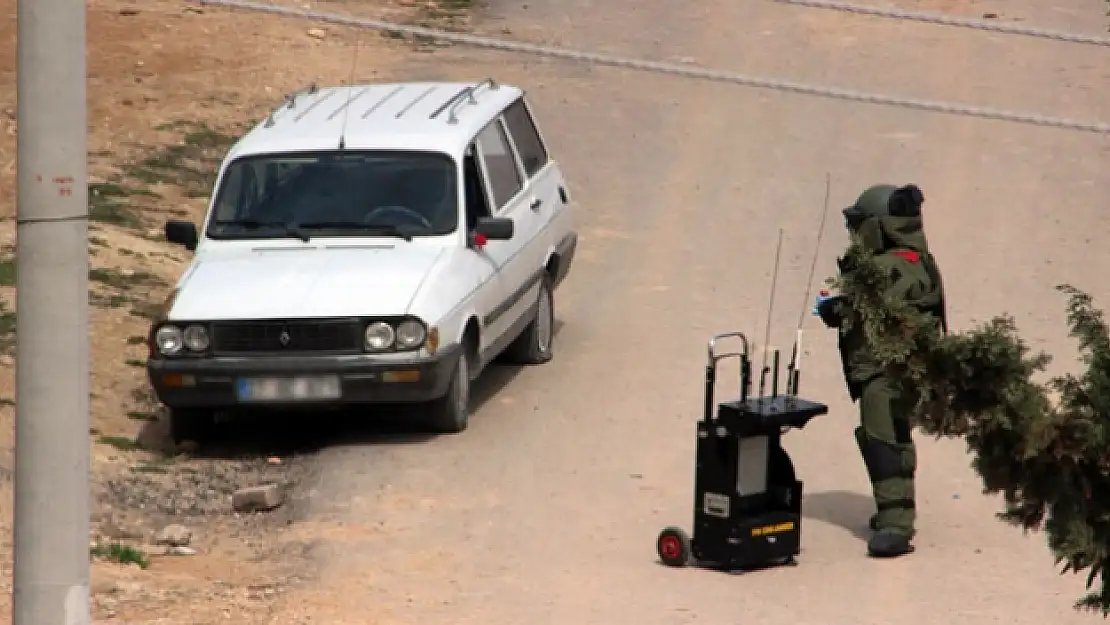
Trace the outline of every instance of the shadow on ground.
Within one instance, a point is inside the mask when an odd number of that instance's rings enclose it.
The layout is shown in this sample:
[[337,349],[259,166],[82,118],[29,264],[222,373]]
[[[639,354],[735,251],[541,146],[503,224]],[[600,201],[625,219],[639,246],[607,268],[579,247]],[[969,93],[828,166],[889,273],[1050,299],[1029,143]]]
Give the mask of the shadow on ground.
[[861,540],[867,540],[871,534],[868,525],[870,517],[875,511],[875,505],[872,497],[858,493],[846,491],[824,491],[805,495],[802,508],[804,517],[825,522],[843,528]]
[[[348,445],[399,444],[422,443],[439,435],[420,430],[417,417],[423,406],[372,406],[346,410],[310,412],[238,411],[221,423],[217,438],[190,452],[194,458],[221,459],[240,459],[293,456],[311,454],[332,446]],[[495,362],[484,370],[471,387],[471,419],[481,419],[480,409],[511,382],[524,367]],[[138,438],[144,448],[165,448],[168,444],[168,427],[163,418],[145,425]],[[564,323],[556,319],[553,329],[554,337],[558,337]]]

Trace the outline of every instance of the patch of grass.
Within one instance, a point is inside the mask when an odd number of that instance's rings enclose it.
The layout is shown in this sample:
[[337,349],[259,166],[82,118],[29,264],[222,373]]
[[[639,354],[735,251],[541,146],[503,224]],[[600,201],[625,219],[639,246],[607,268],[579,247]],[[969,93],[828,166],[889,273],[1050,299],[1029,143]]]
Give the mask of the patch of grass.
[[[421,6],[420,15],[416,22],[419,26],[434,28],[439,28],[450,31],[463,31],[467,29],[467,20],[471,11],[478,4],[473,0],[436,0]],[[437,41],[418,35],[412,37],[414,43],[424,45],[434,45]]]
[[157,131],[178,131],[189,128],[192,123],[185,120],[175,120],[161,124],[153,128]]
[[158,417],[156,413],[143,411],[130,411],[125,414],[129,419],[138,421],[153,422],[157,421]]
[[126,305],[131,304],[131,299],[126,295],[118,293],[114,293],[110,295],[99,295],[92,292],[89,296],[89,303],[102,309],[121,309]]
[[9,354],[14,349],[16,340],[16,329],[17,321],[15,312],[8,309],[6,302],[0,300],[0,353]]
[[14,286],[16,279],[16,263],[15,259],[0,260],[0,286]]
[[146,366],[145,361],[137,359],[126,359],[125,364],[132,367],[141,368]]
[[118,248],[117,251],[120,255],[129,256],[133,256],[137,253],[127,248]]
[[96,268],[89,270],[89,279],[117,289],[124,290],[133,286],[165,286],[165,282],[157,276],[148,272],[138,271],[128,274],[113,269]]
[[90,548],[90,557],[113,562],[125,565],[131,564],[135,564],[144,569],[148,568],[150,564],[149,557],[141,550],[135,547],[116,542],[98,543]]
[[133,439],[121,436],[100,435],[96,442],[113,447],[121,451],[134,451],[142,449],[138,442]]
[[118,294],[102,295],[94,293],[90,293],[89,304],[102,308],[121,308],[132,302],[132,298],[122,294]]
[[149,320],[153,320],[157,318],[161,315],[163,307],[160,302],[133,302],[132,310],[128,313],[133,316]]
[[90,220],[130,228],[139,228],[142,224],[141,220],[137,214],[123,204],[122,199],[130,195],[127,189],[116,183],[99,183],[88,185],[88,194],[89,216]]
[[146,336],[135,335],[128,337],[127,341],[126,341],[128,345],[139,345],[144,344],[148,341]]
[[100,237],[94,236],[90,236],[88,240],[89,244],[95,246],[107,248],[109,246],[108,242],[104,239]]
[[0,406],[14,406],[17,404],[13,398],[0,397]]
[[124,169],[127,175],[147,185],[164,184],[180,187],[187,197],[207,197],[214,182],[220,164],[227,151],[238,138],[238,133],[215,129],[202,122],[177,120],[156,127],[157,130],[182,132],[182,140],[180,144],[164,146],[150,153],[144,158]]

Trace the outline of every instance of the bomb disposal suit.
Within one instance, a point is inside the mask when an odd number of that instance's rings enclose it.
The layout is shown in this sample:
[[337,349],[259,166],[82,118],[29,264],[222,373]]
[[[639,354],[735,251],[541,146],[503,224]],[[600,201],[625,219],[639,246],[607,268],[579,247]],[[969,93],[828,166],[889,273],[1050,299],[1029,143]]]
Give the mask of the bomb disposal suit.
[[[895,557],[912,552],[911,541],[915,532],[915,490],[916,452],[911,435],[911,412],[918,399],[915,392],[902,390],[880,369],[856,312],[842,298],[832,297],[818,303],[818,313],[827,326],[838,329],[840,354],[851,399],[859,404],[860,424],[854,432],[872,486],[877,512],[871,519],[872,535],[868,543],[869,554],[876,557]],[[847,228],[854,242],[873,254],[876,262],[889,273],[891,280],[887,296],[905,301],[935,319],[939,331],[947,332],[944,295],[940,272],[927,246],[921,214],[924,196],[917,186],[875,185],[863,192],[853,205],[843,210]],[[853,271],[846,256],[838,262],[841,275]]]

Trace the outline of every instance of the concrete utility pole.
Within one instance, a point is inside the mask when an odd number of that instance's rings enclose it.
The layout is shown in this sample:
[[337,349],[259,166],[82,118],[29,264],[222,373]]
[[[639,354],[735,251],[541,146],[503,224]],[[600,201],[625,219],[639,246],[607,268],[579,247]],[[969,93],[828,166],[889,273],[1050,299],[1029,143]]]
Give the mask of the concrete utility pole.
[[13,625],[89,625],[89,594],[89,370],[87,218],[86,8],[84,0],[18,0],[17,88],[18,144],[17,312],[16,429]]

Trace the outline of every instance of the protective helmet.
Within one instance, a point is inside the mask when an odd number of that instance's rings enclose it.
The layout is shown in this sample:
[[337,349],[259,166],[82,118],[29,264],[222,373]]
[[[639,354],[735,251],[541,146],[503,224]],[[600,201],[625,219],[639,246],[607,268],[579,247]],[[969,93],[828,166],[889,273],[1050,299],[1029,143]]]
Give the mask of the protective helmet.
[[885,216],[912,217],[920,215],[920,208],[924,200],[923,192],[913,183],[901,187],[885,184],[874,185],[862,192],[853,205],[843,210],[846,226],[850,231],[857,232],[865,221],[871,218],[880,218]]

